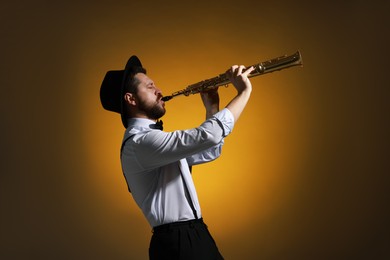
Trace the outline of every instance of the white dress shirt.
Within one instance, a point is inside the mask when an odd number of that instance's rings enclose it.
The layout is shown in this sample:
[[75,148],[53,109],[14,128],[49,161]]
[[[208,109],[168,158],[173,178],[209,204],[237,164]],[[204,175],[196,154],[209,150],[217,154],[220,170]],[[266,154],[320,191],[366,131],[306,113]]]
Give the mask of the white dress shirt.
[[[121,157],[122,168],[130,191],[134,199],[143,212],[149,223],[153,227],[173,222],[190,220],[195,218],[188,199],[191,199],[199,218],[201,217],[201,210],[191,174],[189,170],[189,165],[194,165],[211,161],[219,157],[224,139],[234,128],[234,118],[230,111],[225,108],[208,119],[197,128],[167,132],[155,129],[155,121],[141,118],[133,118],[129,119],[127,128],[124,136]],[[187,186],[190,198],[187,198],[183,181]]]

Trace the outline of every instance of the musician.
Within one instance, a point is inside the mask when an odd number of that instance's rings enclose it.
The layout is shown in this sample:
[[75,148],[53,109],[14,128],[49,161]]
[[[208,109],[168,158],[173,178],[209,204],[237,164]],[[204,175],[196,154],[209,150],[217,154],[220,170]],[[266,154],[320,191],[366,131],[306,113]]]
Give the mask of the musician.
[[128,61],[124,70],[116,71],[108,71],[103,81],[100,92],[101,102],[105,109],[121,114],[122,122],[126,129],[123,140],[121,151],[121,162],[124,175],[133,198],[142,211],[153,230],[149,251],[149,259],[179,259],[192,260],[223,259],[212,236],[202,218],[202,213],[191,174],[191,166],[211,161],[219,157],[225,136],[229,135],[249,100],[252,88],[248,75],[254,68],[244,70],[244,66],[232,66],[226,73],[237,91],[237,95],[229,102],[225,108],[219,111],[219,97],[217,89],[202,92],[201,96],[206,112],[206,120],[197,128],[167,132],[162,131],[160,118],[164,115],[166,111],[162,93],[153,80],[148,77],[140,61],[136,56],[132,56]]

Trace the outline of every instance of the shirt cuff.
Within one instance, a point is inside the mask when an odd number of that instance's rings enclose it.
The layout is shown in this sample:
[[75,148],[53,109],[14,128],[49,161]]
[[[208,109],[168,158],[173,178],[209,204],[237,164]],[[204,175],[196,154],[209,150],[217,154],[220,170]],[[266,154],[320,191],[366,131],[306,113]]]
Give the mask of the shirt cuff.
[[234,117],[230,110],[226,108],[224,108],[224,109],[215,114],[214,116],[217,120],[221,126],[224,132],[223,137],[225,137],[231,133],[234,127]]

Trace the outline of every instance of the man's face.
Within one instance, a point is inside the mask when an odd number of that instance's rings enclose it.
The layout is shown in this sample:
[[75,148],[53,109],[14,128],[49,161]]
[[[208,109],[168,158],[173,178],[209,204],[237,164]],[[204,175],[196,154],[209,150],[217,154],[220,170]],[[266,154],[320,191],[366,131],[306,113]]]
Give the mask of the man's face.
[[148,76],[143,73],[139,73],[134,76],[139,82],[136,95],[135,96],[137,101],[138,111],[146,116],[147,118],[156,120],[162,117],[166,113],[165,107],[165,103],[161,100],[163,96],[160,90]]

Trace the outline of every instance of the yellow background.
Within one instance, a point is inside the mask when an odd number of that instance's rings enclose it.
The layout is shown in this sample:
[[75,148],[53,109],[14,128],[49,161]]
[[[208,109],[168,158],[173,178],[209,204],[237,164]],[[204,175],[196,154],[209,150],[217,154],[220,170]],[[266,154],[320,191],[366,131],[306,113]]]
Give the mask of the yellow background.
[[[119,149],[124,129],[118,115],[102,109],[99,99],[100,84],[107,70],[122,69],[130,55],[137,54],[150,75],[166,95],[202,80],[216,76],[235,64],[249,65],[301,50],[304,65],[254,78],[252,98],[232,134],[227,138],[221,158],[214,162],[194,168],[194,176],[204,217],[225,259],[384,259],[390,256],[388,150],[388,118],[389,4],[384,1],[269,1],[86,1],[79,3],[64,1],[16,1],[1,4],[1,93],[0,258],[9,259],[146,259],[150,236],[150,228],[128,192],[119,164]],[[166,104],[167,112],[163,119],[166,130],[185,129],[200,125],[205,113],[198,96],[176,98]],[[222,107],[234,96],[234,87],[220,89]]]

